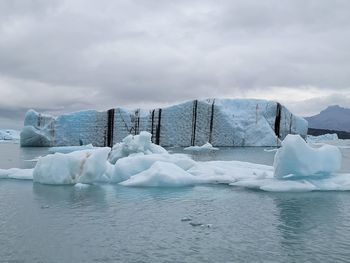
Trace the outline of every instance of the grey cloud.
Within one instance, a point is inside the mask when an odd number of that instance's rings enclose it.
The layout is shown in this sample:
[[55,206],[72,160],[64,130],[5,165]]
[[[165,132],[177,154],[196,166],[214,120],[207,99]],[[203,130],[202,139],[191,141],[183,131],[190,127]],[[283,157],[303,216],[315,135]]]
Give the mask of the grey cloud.
[[[58,112],[91,107],[101,109],[130,104],[158,104],[200,97],[227,96],[242,96],[250,89],[262,94],[277,86],[297,89],[302,93],[305,85],[319,88],[321,98],[323,90],[333,90],[341,93],[349,90],[350,70],[350,17],[348,13],[350,2],[345,0],[291,0],[287,1],[271,0],[170,1],[142,0],[99,1],[87,0],[46,1],[42,0],[24,1],[0,1],[0,79],[11,80],[9,85],[0,86],[0,93],[6,89],[13,89],[18,95],[11,93],[9,99],[0,98],[1,105],[50,108]],[[34,96],[26,98],[29,92]]]

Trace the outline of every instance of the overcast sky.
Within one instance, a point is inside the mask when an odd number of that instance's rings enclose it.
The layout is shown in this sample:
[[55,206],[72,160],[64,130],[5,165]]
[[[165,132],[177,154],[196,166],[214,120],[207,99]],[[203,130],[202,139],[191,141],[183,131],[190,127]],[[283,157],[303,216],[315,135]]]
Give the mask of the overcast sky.
[[0,128],[18,127],[22,123],[23,113],[30,108],[55,114],[88,108],[105,109],[118,106],[145,107],[160,106],[192,98],[225,97],[264,98],[280,101],[297,114],[305,116],[313,115],[332,103],[350,108],[350,0],[198,0],[49,0],[0,0]]

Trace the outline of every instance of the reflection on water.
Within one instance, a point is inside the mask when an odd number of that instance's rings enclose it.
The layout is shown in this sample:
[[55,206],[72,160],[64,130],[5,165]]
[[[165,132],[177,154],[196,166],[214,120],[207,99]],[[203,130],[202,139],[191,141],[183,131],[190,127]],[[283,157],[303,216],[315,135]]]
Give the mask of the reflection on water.
[[[129,188],[118,185],[108,184],[94,185],[82,188],[71,186],[52,186],[37,184],[30,181],[0,180],[0,262],[174,262],[347,262],[350,258],[350,192],[275,193],[271,193],[219,185],[206,185],[178,188]],[[202,154],[192,153],[195,160],[234,160],[249,161],[266,164],[272,164],[274,152],[265,152],[263,148],[223,148],[216,152]],[[20,148],[16,145],[0,145],[0,168],[21,167],[33,167],[34,163],[26,161],[47,153],[47,148]],[[204,226],[194,226],[180,220],[184,217],[189,217],[194,222]],[[342,148],[343,158],[349,158],[349,149]],[[344,168],[348,169],[350,162],[346,160]],[[181,152],[180,148],[171,151]]]
[[[342,229],[344,219],[347,220],[342,210],[344,205],[343,200],[349,201],[350,193],[324,192],[313,192],[311,193],[301,193],[297,194],[287,193],[273,194],[273,200],[276,206],[276,215],[279,220],[277,227],[280,233],[281,241],[281,247],[286,255],[290,256],[297,262],[313,261],[318,262],[324,261],[326,257],[329,262],[344,261],[350,258],[350,253],[346,250],[338,249],[345,244],[347,248],[350,237],[350,229]],[[331,254],[330,251],[338,251],[338,253]]]
[[65,186],[45,185],[38,183],[33,183],[33,191],[35,199],[39,204],[45,208],[45,206],[60,206],[63,204],[70,204],[73,208],[79,207],[87,209],[97,209],[102,210],[108,206],[106,199],[106,192],[104,188],[98,185],[92,185],[87,187],[81,188],[73,187],[69,185]]
[[[51,186],[36,184],[26,181],[2,180],[0,186],[0,261],[47,262],[94,262],[98,261],[113,262],[204,262],[321,262],[326,258],[331,262],[343,262],[350,258],[350,224],[348,219],[350,215],[350,192],[323,192],[290,194],[268,193],[220,185],[214,186],[199,186],[180,188],[129,188],[117,185],[93,185],[86,188],[79,188],[71,186]],[[184,217],[190,217],[195,222],[204,226],[192,226],[187,222],[180,221]]]

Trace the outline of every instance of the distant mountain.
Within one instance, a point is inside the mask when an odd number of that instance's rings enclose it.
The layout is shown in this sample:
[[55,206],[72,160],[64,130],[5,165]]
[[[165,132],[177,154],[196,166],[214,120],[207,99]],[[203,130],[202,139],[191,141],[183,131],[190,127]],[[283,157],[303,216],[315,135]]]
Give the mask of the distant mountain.
[[334,106],[330,106],[318,114],[314,116],[309,117],[305,117],[309,124],[309,128],[322,129],[334,130],[341,131],[345,131],[350,132],[350,109],[341,107],[338,105],[332,105]]

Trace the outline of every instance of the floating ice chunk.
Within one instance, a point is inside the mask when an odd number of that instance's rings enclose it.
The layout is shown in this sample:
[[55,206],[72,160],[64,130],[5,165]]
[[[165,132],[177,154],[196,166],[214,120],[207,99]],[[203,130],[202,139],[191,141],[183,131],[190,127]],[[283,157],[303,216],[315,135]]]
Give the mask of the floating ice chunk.
[[0,178],[3,179],[15,179],[32,180],[33,178],[33,169],[26,169],[12,168],[10,169],[0,169]]
[[19,131],[7,129],[8,130],[0,130],[0,141],[18,141],[20,138],[20,133]]
[[203,145],[201,146],[192,146],[184,148],[185,151],[196,151],[200,152],[211,151],[215,151],[220,149],[215,147],[214,147],[208,142]]
[[119,159],[114,166],[114,170],[112,169],[110,170],[114,173],[110,175],[110,177],[112,182],[116,182],[118,183],[128,179],[132,176],[142,172],[148,169],[156,162],[171,163],[184,170],[188,170],[197,163],[186,155],[182,154],[171,154],[165,153],[167,154],[137,155],[131,155],[127,157]]
[[274,163],[274,176],[268,175],[267,173],[265,177],[247,178],[241,178],[229,185],[240,186],[267,191],[282,192],[300,192],[320,190],[322,191],[339,190],[350,190],[350,174],[335,174],[334,172],[341,168],[341,155],[340,151],[337,147],[329,145],[325,145],[319,148],[311,148],[299,135],[288,135],[282,143],[282,147],[276,152]]
[[116,143],[113,147],[109,157],[109,161],[114,165],[117,161],[117,160],[121,158],[126,157],[132,154],[141,153],[145,155],[152,154],[164,154],[168,152],[162,147],[153,143],[152,143],[151,139],[152,135],[148,132],[142,130],[139,135],[129,135],[123,139],[121,143]]
[[287,176],[309,176],[319,174],[324,174],[326,175],[335,172],[341,168],[341,162],[342,158],[340,150],[336,147],[331,145],[325,145],[319,148],[312,148],[298,135],[288,135],[282,143],[282,147],[277,151],[274,160],[274,174],[276,178],[284,178]]
[[69,146],[53,147],[49,148],[48,151],[50,153],[54,153],[58,152],[63,153],[68,153],[76,151],[87,150],[95,149],[94,148],[92,144],[87,144],[89,145],[75,146]]
[[163,187],[175,187],[193,185],[205,182],[205,181],[198,177],[192,175],[173,163],[170,163],[157,161],[148,169],[142,172],[131,177],[127,180],[119,184],[126,186],[140,186]]
[[107,158],[111,148],[106,147],[95,150],[88,150],[73,152],[68,154],[56,153],[40,158],[34,169],[33,178],[35,182],[46,184],[64,184],[87,183],[97,182],[103,180],[103,176],[107,168]]

